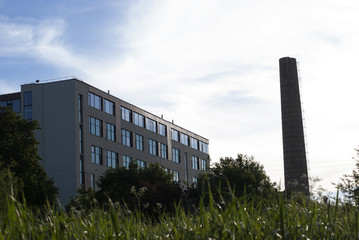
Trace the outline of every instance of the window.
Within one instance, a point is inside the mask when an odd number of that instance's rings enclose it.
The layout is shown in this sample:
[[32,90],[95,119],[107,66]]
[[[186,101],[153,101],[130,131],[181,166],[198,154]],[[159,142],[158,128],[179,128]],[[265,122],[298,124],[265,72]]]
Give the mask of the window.
[[83,161],[83,157],[81,157],[80,160],[80,185],[84,185],[84,176]]
[[24,119],[27,120],[32,120],[32,92],[24,92]]
[[82,125],[80,125],[79,128],[79,146],[80,154],[83,154],[83,132]]
[[150,139],[148,141],[149,153],[152,155],[156,155],[156,156],[158,155],[157,150],[157,145],[158,147],[157,143],[158,145],[157,141]]
[[167,149],[167,145],[162,143],[160,144],[161,152],[161,157],[165,159],[168,159],[168,153],[167,155],[168,150]]
[[196,186],[197,186],[198,180],[198,178],[194,177],[193,178],[193,185]]
[[208,154],[208,144],[205,143],[200,141],[199,143],[200,149],[199,150],[203,152]]
[[180,137],[181,143],[188,146],[189,144],[189,139],[188,135],[184,134],[185,133],[180,133]]
[[78,104],[79,118],[79,123],[82,123],[83,122],[82,117],[82,96],[83,95],[79,94],[78,99]]
[[197,149],[198,149],[198,140],[194,138],[191,137],[190,139],[191,145],[192,148]]
[[91,151],[92,163],[94,163],[102,165],[102,149],[99,147],[95,146],[91,146]]
[[17,113],[21,112],[21,106],[20,108],[21,103],[20,99],[13,99],[11,100],[5,100],[0,102],[0,106],[5,107],[11,107],[13,111]]
[[133,121],[135,125],[142,127],[144,127],[145,123],[144,116],[138,113],[134,112],[133,113],[133,117],[134,117]]
[[131,157],[123,155],[123,166],[127,169],[129,169],[129,166],[131,161]]
[[207,171],[207,161],[205,159],[201,159],[201,170],[206,171]]
[[95,175],[93,174],[91,174],[91,188],[95,189]]
[[171,129],[172,140],[173,140],[178,142],[179,140],[179,132],[177,130]]
[[89,117],[89,132],[94,135],[99,136],[101,137],[102,135],[102,121],[98,119],[91,117]]
[[132,147],[132,133],[129,131],[124,129],[123,128],[121,132],[122,134],[122,144],[129,147]]
[[107,167],[109,167],[116,168],[117,164],[117,160],[118,156],[116,152],[113,152],[109,150],[107,150],[106,153]]
[[142,168],[142,169],[146,168],[146,162],[145,162],[141,160],[137,160],[137,162],[138,168]]
[[180,163],[180,151],[178,149],[174,148],[172,148],[172,161],[176,163]]
[[121,111],[122,119],[126,121],[131,122],[131,110],[130,110],[126,108],[121,106]]
[[156,121],[152,120],[153,119],[146,118],[146,129],[150,130],[151,131],[156,133],[157,132]]
[[163,136],[167,136],[167,130],[166,125],[159,123],[158,126],[159,130],[159,134]]
[[192,156],[192,169],[199,170],[198,157],[194,156]]
[[174,182],[179,182],[179,172],[177,171],[172,171],[173,179]]
[[136,149],[142,151],[144,150],[143,136],[137,134],[135,135]]
[[115,115],[114,107],[115,105],[113,102],[106,99],[104,99],[104,111],[109,114],[114,115]]
[[111,123],[106,123],[106,137],[108,140],[115,141],[115,125],[109,124]]
[[88,104],[93,107],[97,109],[102,110],[102,97],[99,96],[90,92],[88,94]]

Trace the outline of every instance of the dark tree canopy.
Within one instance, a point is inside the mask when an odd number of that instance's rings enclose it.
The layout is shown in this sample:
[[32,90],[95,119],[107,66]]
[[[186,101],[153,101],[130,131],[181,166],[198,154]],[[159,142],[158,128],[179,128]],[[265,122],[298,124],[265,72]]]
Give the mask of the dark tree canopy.
[[231,198],[233,193],[238,197],[245,195],[253,197],[258,196],[264,197],[276,191],[275,184],[271,182],[269,178],[266,174],[262,165],[255,161],[253,157],[245,155],[239,154],[236,159],[225,157],[227,158],[221,158],[219,162],[214,164],[208,173],[201,175],[198,180],[198,190],[200,194],[202,193],[206,194],[208,191],[208,182],[210,186],[213,196],[219,200],[222,197],[226,199]]
[[16,180],[16,185],[18,189],[16,198],[21,201],[22,199],[22,194],[24,194],[27,204],[31,206],[39,206],[45,204],[47,199],[51,202],[55,200],[58,190],[54,185],[53,179],[48,179],[47,174],[40,164],[40,158],[38,155],[37,143],[34,133],[35,129],[39,129],[39,124],[35,121],[27,121],[23,119],[14,112],[10,108],[0,107],[0,170],[5,171],[10,170]]
[[145,204],[146,208],[151,211],[159,205],[160,203],[163,208],[170,209],[174,203],[180,201],[182,196],[182,190],[179,184],[172,181],[172,176],[165,171],[158,163],[151,164],[146,168],[138,168],[135,163],[131,163],[128,170],[124,167],[107,170],[103,176],[99,178],[98,185],[100,189],[96,194],[96,197],[100,203],[106,203],[110,198],[112,202],[126,203],[131,208],[139,207],[143,209]]

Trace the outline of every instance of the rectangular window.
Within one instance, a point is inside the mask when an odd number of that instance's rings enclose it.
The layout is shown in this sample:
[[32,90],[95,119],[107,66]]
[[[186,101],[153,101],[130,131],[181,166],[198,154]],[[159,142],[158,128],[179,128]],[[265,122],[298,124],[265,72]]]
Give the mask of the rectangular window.
[[178,149],[174,148],[172,148],[172,161],[176,163],[180,163],[180,151]]
[[207,170],[207,161],[205,159],[201,159],[201,170],[206,172]]
[[198,182],[198,179],[195,177],[193,177],[193,185],[196,186]]
[[106,123],[106,137],[108,140],[115,141],[115,125],[109,124],[111,123]]
[[93,107],[97,109],[102,110],[102,97],[99,96],[90,92],[88,94],[88,104]]
[[168,152],[167,145],[162,143],[160,145],[161,153],[161,157],[165,159],[168,159]]
[[106,153],[107,167],[109,167],[116,168],[117,164],[117,162],[118,156],[116,152],[113,152],[109,150],[107,150]]
[[129,166],[131,161],[131,157],[123,155],[123,167],[126,167],[124,168],[129,169]]
[[145,162],[141,160],[137,160],[137,164],[139,169],[142,168],[142,169],[146,168],[146,162]]
[[102,137],[102,121],[98,119],[91,117],[89,117],[89,132],[94,135]]
[[167,136],[167,130],[166,125],[159,123],[158,127],[159,129],[159,134],[163,136]]
[[83,132],[82,125],[80,125],[79,128],[79,144],[80,146],[79,145],[80,154],[83,154]]
[[80,160],[80,185],[84,185],[84,173],[83,162],[83,158],[81,155]]
[[17,113],[21,112],[21,100],[19,99],[13,99],[11,100],[5,100],[0,102],[0,106],[5,107],[11,107],[13,111]]
[[194,138],[191,137],[190,139],[191,147],[195,149],[198,149],[198,140]]
[[79,123],[82,123],[83,122],[82,117],[82,96],[83,95],[79,94],[78,99],[78,103],[79,117]]
[[131,122],[132,118],[131,120],[131,110],[128,109],[122,106],[121,107],[121,113],[122,119],[126,121]]
[[97,164],[102,165],[102,148],[95,146],[91,146],[91,155],[92,163],[93,163]]
[[146,118],[146,129],[150,130],[151,131],[156,133],[157,131],[156,121],[152,120],[153,119]]
[[110,101],[106,99],[104,99],[104,111],[109,114],[114,115],[115,115],[115,106],[114,102]]
[[198,157],[194,156],[192,156],[192,169],[199,170],[199,166]]
[[91,188],[95,189],[95,175],[93,174],[91,174]]
[[122,144],[129,147],[132,147],[132,132],[131,132],[127,130],[123,129],[121,130],[122,138]]
[[32,93],[31,91],[29,92],[24,92],[24,119],[27,120],[32,120]]
[[143,127],[145,126],[145,119],[144,121],[145,117],[144,116],[138,113],[134,112],[133,113],[133,120],[134,124],[138,126]]
[[157,141],[150,139],[149,138],[148,143],[149,152],[151,155],[155,155],[158,156],[158,151],[157,153],[158,149],[157,151],[158,148],[158,144]]
[[142,151],[144,150],[144,147],[143,136],[137,134],[135,135],[136,149]]
[[199,143],[200,149],[199,150],[203,152],[208,154],[208,144],[205,143],[200,141]]
[[172,171],[173,179],[174,182],[179,182],[179,172],[177,171]]
[[189,136],[183,133],[180,133],[180,139],[181,143],[188,146],[189,144]]
[[179,142],[179,132],[177,130],[171,129],[172,140]]

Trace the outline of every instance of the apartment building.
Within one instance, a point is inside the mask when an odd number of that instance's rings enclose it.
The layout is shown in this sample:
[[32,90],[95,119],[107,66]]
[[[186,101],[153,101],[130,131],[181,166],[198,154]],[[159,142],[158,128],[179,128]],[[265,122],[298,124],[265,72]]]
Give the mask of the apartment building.
[[208,139],[174,124],[86,83],[74,78],[48,82],[39,82],[22,85],[21,92],[9,94],[0,95],[0,106],[11,106],[13,110],[28,120],[38,120],[41,129],[36,131],[36,137],[39,142],[39,154],[42,159],[41,163],[50,178],[55,179],[55,184],[59,189],[59,198],[63,204],[67,204],[81,186],[97,188],[96,181],[108,168],[127,167],[131,161],[135,161],[139,167],[145,168],[148,164],[157,162],[167,170],[173,173],[174,180],[191,184],[196,182],[198,174],[202,171],[207,171],[209,166]]

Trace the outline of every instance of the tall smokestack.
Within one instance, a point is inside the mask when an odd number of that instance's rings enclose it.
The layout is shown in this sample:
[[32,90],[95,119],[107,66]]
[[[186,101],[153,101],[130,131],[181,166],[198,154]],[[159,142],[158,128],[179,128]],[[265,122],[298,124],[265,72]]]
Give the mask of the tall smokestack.
[[281,99],[282,121],[283,148],[284,158],[285,188],[287,192],[292,190],[304,193],[305,195],[309,195],[309,187],[306,154],[304,136],[301,105],[298,80],[297,66],[295,58],[286,57],[279,59],[280,69],[280,79]]

